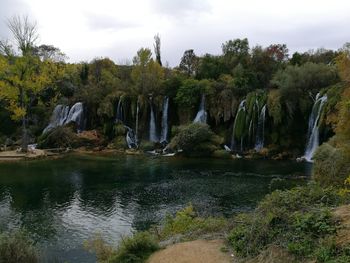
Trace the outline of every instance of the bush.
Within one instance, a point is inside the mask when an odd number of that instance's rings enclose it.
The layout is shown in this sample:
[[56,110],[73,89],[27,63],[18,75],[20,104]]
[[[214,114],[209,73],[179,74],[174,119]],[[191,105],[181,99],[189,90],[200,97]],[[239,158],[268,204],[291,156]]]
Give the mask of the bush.
[[276,245],[286,250],[299,258],[308,258],[314,256],[321,241],[330,236],[335,235],[337,227],[337,222],[332,216],[329,207],[335,206],[340,204],[342,200],[335,189],[330,188],[324,189],[315,184],[305,186],[286,191],[276,191],[265,197],[254,212],[239,215],[234,219],[237,224],[228,237],[230,243],[238,255],[243,256],[253,256],[258,254],[272,245]]
[[314,180],[324,186],[338,185],[342,185],[344,181],[350,173],[350,151],[349,146],[344,145],[338,148],[334,147],[330,144],[324,142],[316,151],[314,157],[313,176]]
[[214,151],[218,149],[220,144],[222,143],[222,139],[216,135],[212,132],[207,124],[196,123],[192,123],[188,125],[179,126],[176,134],[172,139],[170,143],[170,148],[179,150],[183,150],[184,154],[190,156],[210,156]]
[[160,232],[158,232],[160,239],[165,239],[175,235],[181,234],[190,237],[194,238],[199,235],[205,233],[210,233],[217,232],[221,230],[226,228],[227,224],[227,220],[223,218],[215,218],[211,217],[205,218],[198,217],[192,205],[191,205],[177,212],[175,217],[170,216],[172,215],[167,215],[163,226]]
[[69,147],[73,148],[79,146],[79,138],[75,132],[73,131],[71,127],[67,126],[61,126],[54,129],[49,132],[42,135],[38,138],[38,147],[41,148],[65,148]]
[[0,236],[0,262],[13,263],[24,263],[22,262],[31,263],[35,263],[39,262],[38,252],[34,245],[33,241],[29,239],[27,235],[22,231],[11,233],[2,233]]
[[112,263],[141,263],[146,261],[151,254],[159,249],[159,245],[154,238],[149,232],[140,232],[132,236],[127,238],[123,240],[121,244],[118,248],[115,255],[110,258],[107,262]]

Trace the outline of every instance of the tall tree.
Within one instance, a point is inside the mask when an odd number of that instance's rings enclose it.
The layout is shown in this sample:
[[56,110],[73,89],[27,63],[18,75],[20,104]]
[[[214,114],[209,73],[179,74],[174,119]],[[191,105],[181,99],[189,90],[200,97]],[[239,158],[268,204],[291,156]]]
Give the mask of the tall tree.
[[150,49],[146,48],[141,48],[137,53],[133,60],[134,64],[134,67],[131,73],[132,81],[133,79],[136,89],[136,95],[142,94],[147,96],[159,93],[159,90],[164,79],[164,71],[160,64],[152,59],[152,53]]
[[194,52],[193,48],[185,51],[181,59],[179,66],[180,71],[188,75],[189,76],[195,76],[196,72],[197,74],[198,64],[198,58]]
[[13,17],[7,21],[7,25],[11,32],[18,48],[21,52],[23,56],[27,55],[32,51],[39,36],[37,32],[37,24],[34,22],[29,21],[28,16],[21,17],[19,16],[15,16]]
[[162,66],[161,57],[161,50],[160,52],[161,46],[161,42],[159,34],[156,34],[154,37],[155,42],[154,45],[154,50],[156,58],[156,61],[160,64],[158,65]]
[[0,76],[0,98],[6,102],[8,110],[12,113],[12,118],[22,122],[22,151],[27,151],[28,140],[27,131],[27,117],[30,107],[37,98],[40,92],[49,82],[51,76],[55,69],[53,69],[54,65],[50,62],[42,63],[38,57],[33,55],[33,48],[38,37],[36,24],[29,21],[27,17],[22,17],[16,16],[9,20],[8,21],[8,26],[13,35],[17,47],[21,53],[19,56],[9,57],[2,57],[0,64],[2,68]]

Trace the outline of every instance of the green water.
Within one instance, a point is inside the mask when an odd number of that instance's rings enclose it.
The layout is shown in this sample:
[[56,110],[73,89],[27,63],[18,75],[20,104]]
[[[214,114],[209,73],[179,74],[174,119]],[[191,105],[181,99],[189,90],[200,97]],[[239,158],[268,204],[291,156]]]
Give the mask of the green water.
[[[291,162],[234,160],[160,158],[128,156],[93,157],[83,156],[69,156],[59,160],[27,162],[12,164],[0,164],[0,230],[6,230],[24,227],[37,242],[42,252],[43,262],[95,262],[95,257],[82,248],[82,242],[99,233],[109,242],[117,244],[122,235],[127,235],[137,230],[145,229],[152,224],[161,222],[166,213],[173,213],[191,202],[201,215],[220,215],[229,216],[238,211],[252,209],[261,198],[269,192],[269,184],[272,178],[277,176],[286,178],[309,174],[310,165]],[[288,179],[293,184],[302,184],[302,180]]]

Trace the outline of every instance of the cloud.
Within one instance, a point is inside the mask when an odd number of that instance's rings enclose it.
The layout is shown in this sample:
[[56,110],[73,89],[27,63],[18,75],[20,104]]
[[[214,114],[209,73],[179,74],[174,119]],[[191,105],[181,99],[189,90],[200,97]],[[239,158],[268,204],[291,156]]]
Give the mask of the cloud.
[[1,0],[0,5],[0,39],[7,39],[11,37],[10,31],[9,30],[7,26],[7,20],[16,15],[27,15],[31,18],[31,12],[28,6],[21,0]]
[[174,17],[178,19],[182,19],[181,15],[182,16],[188,16],[195,13],[203,13],[208,12],[211,10],[211,6],[207,0],[154,0],[150,0],[151,5],[154,11],[159,14],[161,15],[165,15]]
[[91,14],[87,14],[86,16],[87,24],[88,28],[92,30],[108,30],[117,31],[130,28],[137,27],[140,25],[134,22],[122,20],[116,17],[111,16],[107,15]]

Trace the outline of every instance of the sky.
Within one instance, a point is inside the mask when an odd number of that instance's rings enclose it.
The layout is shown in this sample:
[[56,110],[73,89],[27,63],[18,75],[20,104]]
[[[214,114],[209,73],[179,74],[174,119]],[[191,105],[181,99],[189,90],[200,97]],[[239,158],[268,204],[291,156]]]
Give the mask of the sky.
[[221,46],[225,41],[238,38],[248,38],[251,47],[257,45],[267,46],[271,44],[287,44],[291,53],[297,51],[301,52],[318,48],[337,49],[350,40],[350,1],[345,0],[231,0],[82,0],[0,0],[0,39],[12,38],[6,25],[6,19],[10,18],[15,15],[28,15],[31,20],[37,22],[40,37],[38,44],[49,44],[60,48],[69,58],[69,62],[89,61],[97,57],[108,57],[119,64],[131,63],[133,57],[139,48],[146,47],[153,49],[154,35],[158,33],[161,39],[161,53],[163,64],[167,64],[172,67],[178,65],[185,50],[192,48],[197,55],[208,53],[216,55],[221,53]]

